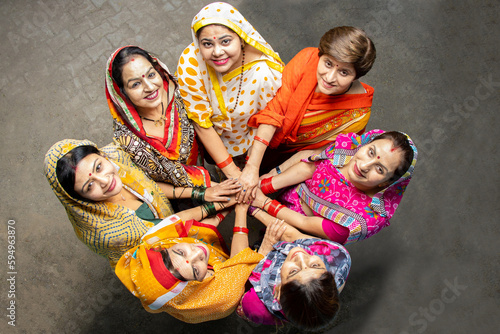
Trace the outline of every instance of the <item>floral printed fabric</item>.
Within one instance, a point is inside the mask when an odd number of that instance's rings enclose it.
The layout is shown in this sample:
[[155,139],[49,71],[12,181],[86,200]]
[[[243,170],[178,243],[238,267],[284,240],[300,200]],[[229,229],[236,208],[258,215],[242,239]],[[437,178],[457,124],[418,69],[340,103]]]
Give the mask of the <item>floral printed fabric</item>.
[[[372,130],[359,137],[356,133],[343,134],[338,136],[335,144],[331,145],[321,153],[310,157],[308,161],[316,161],[316,170],[311,179],[307,180],[298,187],[286,191],[282,196],[290,203],[295,198],[297,202],[299,197],[313,210],[316,215],[324,217],[332,222],[349,228],[350,234],[345,244],[365,239],[377,233],[383,228],[390,225],[390,220],[398,206],[409,182],[415,166],[417,157],[417,151],[411,139],[407,137],[414,151],[414,158],[408,171],[398,180],[378,193],[372,198],[352,185],[336,168],[348,163],[360,147],[370,142],[385,131],[379,130]],[[293,196],[292,191],[296,191],[299,196]]]
[[253,286],[257,295],[271,313],[280,319],[284,319],[279,301],[274,298],[274,287],[282,282],[280,276],[282,266],[290,250],[295,247],[301,247],[309,253],[319,256],[325,264],[327,270],[333,274],[335,278],[335,282],[338,288],[344,284],[347,278],[351,264],[351,259],[349,254],[345,248],[341,245],[331,241],[313,238],[307,239],[299,239],[293,242],[279,242],[274,245],[274,250],[267,255],[257,266],[253,271],[249,279]]

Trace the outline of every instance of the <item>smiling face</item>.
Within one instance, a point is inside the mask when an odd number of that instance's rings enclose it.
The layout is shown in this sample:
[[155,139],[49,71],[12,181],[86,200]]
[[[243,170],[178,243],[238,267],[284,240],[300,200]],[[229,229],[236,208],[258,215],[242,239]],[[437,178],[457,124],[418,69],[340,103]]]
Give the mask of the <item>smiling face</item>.
[[185,280],[189,281],[193,280],[202,281],[205,277],[208,270],[207,268],[210,251],[207,246],[202,243],[178,243],[171,247],[167,250],[174,268]]
[[155,69],[151,63],[144,57],[140,55],[135,54],[130,56],[129,61],[123,66],[122,71],[123,88],[128,97],[137,109],[137,110],[155,108],[159,106],[162,100],[162,96],[166,93],[163,86],[163,80],[160,74]]
[[105,158],[97,154],[93,153],[88,155],[80,161],[76,167],[74,189],[81,197],[97,202],[104,201],[109,199],[114,196],[119,194],[122,189],[122,182],[114,166]]
[[342,174],[357,188],[363,191],[368,191],[378,187],[388,186],[388,180],[393,176],[395,171],[401,163],[403,157],[401,149],[394,149],[393,142],[389,139],[380,139],[367,144],[361,147],[352,158],[347,165],[341,168]]
[[202,28],[202,29],[198,36],[198,40],[200,47],[200,51],[203,58],[214,70],[220,73],[227,73],[241,66],[242,60],[242,43],[238,35],[231,30],[223,26],[217,25],[209,25]]
[[281,285],[282,285],[293,280],[297,280],[303,284],[314,278],[319,278],[326,270],[325,263],[317,256],[308,254],[302,247],[296,247],[291,249],[281,268]]
[[329,55],[324,54],[320,57],[317,69],[317,80],[318,84],[315,91],[318,92],[329,95],[336,95],[345,93],[350,87],[356,76],[356,72],[354,67],[352,64],[339,62]]

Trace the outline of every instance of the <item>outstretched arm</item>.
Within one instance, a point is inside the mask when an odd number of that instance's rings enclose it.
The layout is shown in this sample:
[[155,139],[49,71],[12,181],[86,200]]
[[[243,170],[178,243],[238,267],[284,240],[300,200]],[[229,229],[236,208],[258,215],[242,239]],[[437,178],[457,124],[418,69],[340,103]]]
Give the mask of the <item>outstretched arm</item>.
[[266,179],[262,179],[260,183],[260,187],[264,193],[268,194],[275,191],[274,190],[282,189],[289,186],[298,184],[306,180],[310,179],[313,175],[316,168],[315,163],[311,162],[304,162],[300,161],[280,174]]
[[[241,172],[234,162],[232,162],[232,159],[228,160],[227,159],[231,158],[222,140],[218,134],[213,127],[205,128],[201,126],[195,122],[192,123],[198,136],[205,148],[216,164],[220,165],[222,163],[223,167],[221,169],[227,178],[237,178],[240,176]],[[226,165],[226,161],[231,161],[231,162]]]
[[[284,222],[284,225],[286,228],[281,238],[282,241],[292,242],[298,239],[309,238],[313,236],[306,234],[301,232],[294,227]],[[263,223],[267,227],[276,222],[280,220],[272,216],[268,214],[268,213],[261,209],[256,208],[253,214],[253,216]]]
[[[228,196],[235,194],[239,192],[241,187],[236,179],[228,179],[221,183],[212,182],[212,187],[205,188],[204,193],[203,200],[207,202],[211,202],[220,201],[218,202],[230,201],[230,198]],[[156,182],[160,188],[164,193],[168,199],[181,199],[192,198],[193,190],[195,188],[185,187],[177,187],[170,184],[165,183],[161,182]]]
[[[323,218],[319,217],[309,216],[305,216],[299,213],[287,208],[283,206],[277,213],[276,218],[286,221],[290,225],[311,235],[326,239],[329,239],[322,228]],[[273,208],[273,204],[278,203],[275,199],[274,201],[267,197],[259,190],[257,192],[257,196],[252,205],[257,207],[263,209],[268,212],[270,208]]]
[[237,204],[235,208],[235,222],[233,232],[233,238],[231,242],[231,252],[230,257],[233,257],[241,251],[249,246],[248,238],[247,219],[247,215],[248,205],[244,204]]
[[254,199],[256,195],[256,190],[259,180],[259,170],[265,152],[276,130],[276,126],[265,124],[261,124],[258,128],[255,138],[249,153],[249,158],[244,169],[239,179],[240,182],[245,192],[240,192],[236,199],[241,203],[250,201]]
[[[180,217],[184,221],[188,220],[193,219],[197,221],[201,221],[209,216],[213,215],[218,211],[223,210],[235,204],[236,202],[235,197],[231,196],[229,202],[209,202],[199,206],[179,212],[175,214]],[[213,210],[214,212],[210,212]]]

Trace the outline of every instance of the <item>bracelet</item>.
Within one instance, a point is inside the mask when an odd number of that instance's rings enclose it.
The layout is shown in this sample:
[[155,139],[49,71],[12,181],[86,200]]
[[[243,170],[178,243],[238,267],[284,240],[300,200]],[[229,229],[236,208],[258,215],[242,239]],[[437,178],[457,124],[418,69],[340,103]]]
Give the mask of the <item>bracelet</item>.
[[200,187],[193,187],[192,190],[191,198],[193,202],[195,205],[199,205],[203,203],[204,201],[205,194],[206,190],[206,187],[202,187],[204,186]]
[[250,216],[254,217],[255,215],[260,209],[256,207],[250,205],[248,209],[248,211],[247,211]]
[[202,205],[201,204],[202,216],[202,220],[203,218],[203,212],[206,212],[208,217],[216,214],[217,212],[217,210],[215,208],[215,204],[212,202],[208,202]]
[[269,146],[269,142],[262,138],[258,136],[256,136],[255,135],[254,140],[256,140],[264,144],[265,146]]
[[230,154],[227,159],[221,162],[216,164],[218,168],[219,167],[221,169],[225,168],[227,166],[233,162],[233,160]]
[[237,226],[233,227],[233,234],[236,233],[240,233],[247,234],[249,233],[249,229],[245,227],[240,227]]
[[265,195],[270,194],[276,192],[272,184],[272,177],[268,177],[270,178],[262,179],[261,182],[260,187],[262,191]]
[[268,208],[267,212],[274,217],[277,217],[278,212],[285,207],[285,206],[280,203],[276,200],[272,200]]
[[235,232],[232,234],[239,234],[248,235],[248,233],[240,232]]
[[265,207],[268,200],[270,200],[267,196],[265,200],[264,201],[264,202],[262,206],[262,209],[265,210]]
[[221,213],[217,213],[216,217],[218,218],[219,222],[219,223],[223,221],[225,218],[225,216]]
[[274,169],[276,169],[277,174],[281,174],[281,170],[279,166],[278,166]]

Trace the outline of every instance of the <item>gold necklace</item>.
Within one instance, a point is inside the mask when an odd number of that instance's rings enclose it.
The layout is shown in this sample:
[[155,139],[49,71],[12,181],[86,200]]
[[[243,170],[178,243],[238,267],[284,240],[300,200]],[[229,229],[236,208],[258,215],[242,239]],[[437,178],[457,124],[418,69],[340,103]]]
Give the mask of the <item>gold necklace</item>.
[[234,112],[236,109],[238,105],[238,102],[242,86],[243,77],[244,69],[245,52],[243,48],[242,50],[242,59],[241,74],[240,78],[239,87],[236,100],[235,105],[232,111],[230,112]]

